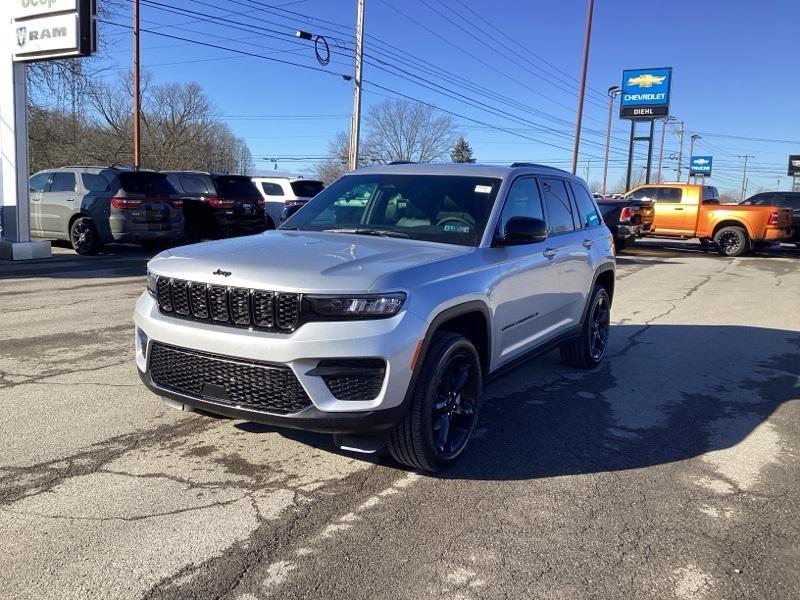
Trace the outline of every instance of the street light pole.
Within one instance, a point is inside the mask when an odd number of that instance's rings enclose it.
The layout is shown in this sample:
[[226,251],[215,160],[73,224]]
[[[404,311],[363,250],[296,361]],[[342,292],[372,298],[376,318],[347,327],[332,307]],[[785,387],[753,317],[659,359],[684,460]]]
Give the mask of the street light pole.
[[594,0],[587,0],[587,10],[584,40],[583,59],[578,94],[578,101],[574,141],[572,167],[572,173],[576,175],[578,160],[584,101],[589,54],[591,33],[593,16]]
[[687,179],[687,183],[689,183],[691,179],[692,163],[693,151],[695,142],[697,139],[701,139],[701,136],[697,134],[690,135],[691,144],[690,142],[690,163],[688,171]]
[[139,0],[134,0],[133,13],[133,40],[134,44],[133,53],[133,165],[135,169],[139,169],[141,165],[141,109],[140,86],[140,18],[139,14],[140,4]]
[[603,178],[602,183],[602,194],[606,196],[607,188],[607,177],[609,157],[610,144],[612,125],[612,120],[615,97],[621,93],[621,88],[618,86],[612,86],[608,88],[609,104],[606,138]]
[[348,169],[352,171],[358,168],[359,156],[359,147],[361,112],[362,73],[363,63],[363,44],[364,22],[365,0],[357,0],[356,31],[355,29],[356,40],[354,64],[355,69],[353,87],[353,105],[350,129],[350,138],[348,160]]
[[662,169],[664,146],[667,122],[672,122],[677,120],[676,118],[671,116],[663,117],[662,124],[662,133],[660,143],[658,166],[658,183],[662,183],[663,181]]
[[680,129],[678,133],[679,137],[679,143],[680,143],[678,156],[677,169],[677,176],[676,181],[680,182],[681,178],[682,166],[683,140],[684,136],[684,122],[680,120]]

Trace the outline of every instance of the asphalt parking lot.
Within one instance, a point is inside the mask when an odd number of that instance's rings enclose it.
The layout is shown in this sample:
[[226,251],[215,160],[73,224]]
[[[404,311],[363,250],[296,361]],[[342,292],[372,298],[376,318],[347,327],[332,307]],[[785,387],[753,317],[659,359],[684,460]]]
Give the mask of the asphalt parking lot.
[[122,247],[97,258],[77,257],[62,249],[51,262],[0,266],[0,595],[1,599],[221,598],[238,600],[306,598],[525,598],[800,599],[800,251],[790,247],[740,259],[725,259],[694,244],[645,242],[619,257],[612,343],[606,363],[594,373],[564,369],[552,353],[488,385],[477,435],[460,465],[439,477],[415,474],[387,462],[335,451],[328,437],[172,411],[141,386],[133,362],[132,308],[144,285],[146,253]]

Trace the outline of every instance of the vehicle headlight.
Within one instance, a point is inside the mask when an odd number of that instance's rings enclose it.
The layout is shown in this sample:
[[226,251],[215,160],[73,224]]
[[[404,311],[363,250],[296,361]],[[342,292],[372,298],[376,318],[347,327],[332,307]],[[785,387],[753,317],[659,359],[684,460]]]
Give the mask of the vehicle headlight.
[[305,296],[308,309],[304,316],[305,320],[338,320],[384,318],[393,316],[399,312],[405,302],[406,294],[400,292],[386,294],[351,296]]
[[157,276],[149,271],[147,273],[147,290],[151,296],[156,297],[157,293]]

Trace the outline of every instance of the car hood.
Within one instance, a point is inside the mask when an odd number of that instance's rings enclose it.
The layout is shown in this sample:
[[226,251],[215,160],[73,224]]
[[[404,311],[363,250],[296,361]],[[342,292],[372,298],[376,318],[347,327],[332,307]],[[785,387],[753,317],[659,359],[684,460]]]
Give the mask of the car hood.
[[369,291],[379,277],[409,268],[467,254],[475,248],[403,239],[375,237],[340,233],[285,231],[273,230],[261,234],[179,247],[162,252],[150,261],[148,268],[157,275],[230,286],[307,293],[353,293]]

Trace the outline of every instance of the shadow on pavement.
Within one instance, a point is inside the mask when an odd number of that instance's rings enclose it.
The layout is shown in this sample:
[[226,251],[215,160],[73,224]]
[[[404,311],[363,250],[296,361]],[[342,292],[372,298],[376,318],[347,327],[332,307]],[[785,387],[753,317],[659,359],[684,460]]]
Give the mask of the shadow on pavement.
[[[580,371],[563,368],[556,352],[528,362],[486,386],[477,432],[459,463],[440,477],[477,480],[518,480],[641,468],[684,460],[737,445],[783,403],[800,397],[800,332],[735,326],[669,325],[614,325],[612,342],[606,361],[595,371]],[[330,436],[270,427],[252,423],[238,423],[236,427],[252,433],[277,431],[289,438],[314,447],[336,452]],[[364,455],[366,461],[392,464],[390,460]]]
[[77,255],[71,248],[64,248],[54,245],[52,257],[48,259],[15,262],[0,260],[0,280],[9,279],[47,278],[62,279],[74,278],[85,279],[142,276],[146,275],[146,262],[159,251],[145,250],[135,245],[107,245],[101,254],[90,256]]

